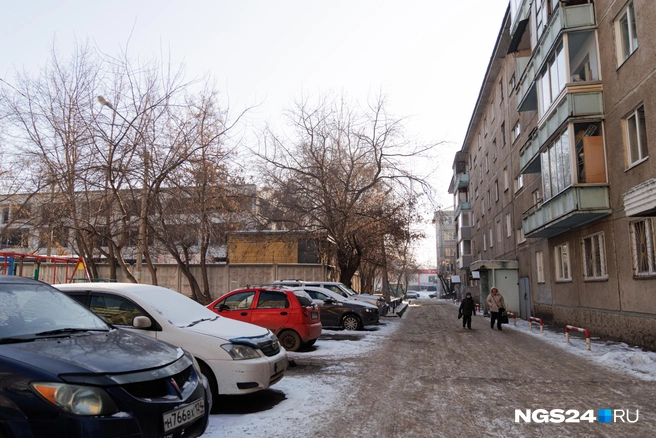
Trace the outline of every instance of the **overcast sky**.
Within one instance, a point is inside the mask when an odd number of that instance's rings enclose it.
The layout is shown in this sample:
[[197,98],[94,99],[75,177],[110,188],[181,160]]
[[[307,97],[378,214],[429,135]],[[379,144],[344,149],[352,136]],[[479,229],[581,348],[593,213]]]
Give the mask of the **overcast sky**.
[[[446,142],[436,163],[431,163],[431,179],[441,204],[449,209],[453,200],[447,193],[453,155],[461,146],[508,2],[504,0],[333,0],[327,1],[305,0],[184,0],[117,0],[104,2],[75,0],[0,0],[2,15],[0,29],[0,77],[11,84],[15,69],[33,71],[44,65],[55,40],[61,56],[69,56],[74,41],[89,42],[108,54],[116,54],[129,43],[129,54],[147,59],[165,54],[176,64],[185,64],[187,79],[212,74],[225,95],[223,103],[235,111],[259,103],[248,119],[254,124],[268,122],[276,125],[282,111],[303,93],[312,96],[332,92],[344,93],[351,98],[362,101],[381,92],[387,96],[388,110],[398,118],[407,117],[406,134],[422,143]],[[429,235],[419,254],[419,261],[428,267],[435,265],[434,231],[428,226]]]

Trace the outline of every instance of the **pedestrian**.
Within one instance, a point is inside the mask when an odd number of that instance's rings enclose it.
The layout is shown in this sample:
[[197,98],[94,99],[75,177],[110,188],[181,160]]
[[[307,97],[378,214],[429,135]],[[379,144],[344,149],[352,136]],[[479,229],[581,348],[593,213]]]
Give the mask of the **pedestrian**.
[[467,327],[467,329],[471,330],[471,326],[472,316],[476,314],[475,309],[475,303],[470,292],[467,292],[465,298],[462,302],[459,309],[460,314],[462,314],[463,328]]
[[497,288],[493,287],[490,294],[487,299],[487,303],[490,309],[491,317],[491,329],[494,329],[495,320],[497,323],[497,329],[502,331],[502,323],[501,319],[502,313],[505,309],[506,305],[503,296],[499,293]]

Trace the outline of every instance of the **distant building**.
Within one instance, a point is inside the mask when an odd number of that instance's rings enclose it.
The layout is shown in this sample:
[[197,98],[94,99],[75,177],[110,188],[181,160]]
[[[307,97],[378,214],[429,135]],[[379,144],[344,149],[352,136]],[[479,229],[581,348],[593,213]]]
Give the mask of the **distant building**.
[[445,280],[447,285],[450,284],[450,279],[452,275],[456,274],[457,247],[456,232],[456,227],[454,221],[454,209],[448,210],[439,210],[434,213],[433,223],[436,231],[436,271],[438,283],[444,285],[439,279]]

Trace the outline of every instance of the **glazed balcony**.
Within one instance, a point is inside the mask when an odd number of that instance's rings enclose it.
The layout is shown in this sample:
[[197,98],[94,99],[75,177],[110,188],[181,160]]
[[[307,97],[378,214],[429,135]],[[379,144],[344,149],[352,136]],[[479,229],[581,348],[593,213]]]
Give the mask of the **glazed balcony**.
[[540,163],[539,156],[543,146],[549,138],[558,131],[569,118],[586,117],[597,117],[602,118],[604,113],[602,87],[600,83],[586,84],[571,83],[566,85],[566,94],[552,111],[549,116],[541,125],[532,139],[524,146],[520,152],[519,160],[521,173],[535,173],[540,171]]
[[458,204],[455,210],[454,217],[458,217],[461,212],[463,211],[467,211],[471,210],[471,206],[470,202],[464,201]]
[[[537,103],[536,80],[543,70],[547,61],[555,48],[562,38],[563,33],[588,29],[593,29],[595,25],[594,4],[583,4],[581,5],[558,7],[547,27],[544,31],[538,44],[532,51],[532,55],[525,68],[518,70],[522,73],[517,89],[517,105],[518,111],[528,111],[537,110]],[[523,58],[518,58],[518,62],[524,63]]]
[[465,254],[456,259],[456,266],[457,270],[459,270],[467,268],[471,265],[472,259],[472,255],[470,254]]
[[549,238],[599,219],[611,213],[609,194],[609,188],[604,186],[577,187],[573,185],[545,202],[537,204],[523,214],[522,225],[526,237],[535,238]]
[[458,189],[464,189],[468,188],[470,180],[469,174],[465,173],[460,173],[456,175],[455,180],[455,188]]

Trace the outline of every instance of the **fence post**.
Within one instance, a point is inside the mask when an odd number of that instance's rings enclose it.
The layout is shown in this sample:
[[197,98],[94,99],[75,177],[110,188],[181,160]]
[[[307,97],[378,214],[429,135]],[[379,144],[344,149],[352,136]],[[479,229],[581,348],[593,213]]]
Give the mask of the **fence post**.
[[588,351],[592,350],[591,349],[591,345],[590,334],[588,330],[586,329],[576,327],[569,325],[565,325],[566,342],[569,343],[569,330],[575,330],[584,333],[586,338],[586,346]]
[[544,334],[543,327],[543,322],[541,318],[533,317],[529,317],[529,327],[532,332],[532,322],[534,321],[539,323],[540,327],[540,333],[543,334]]

